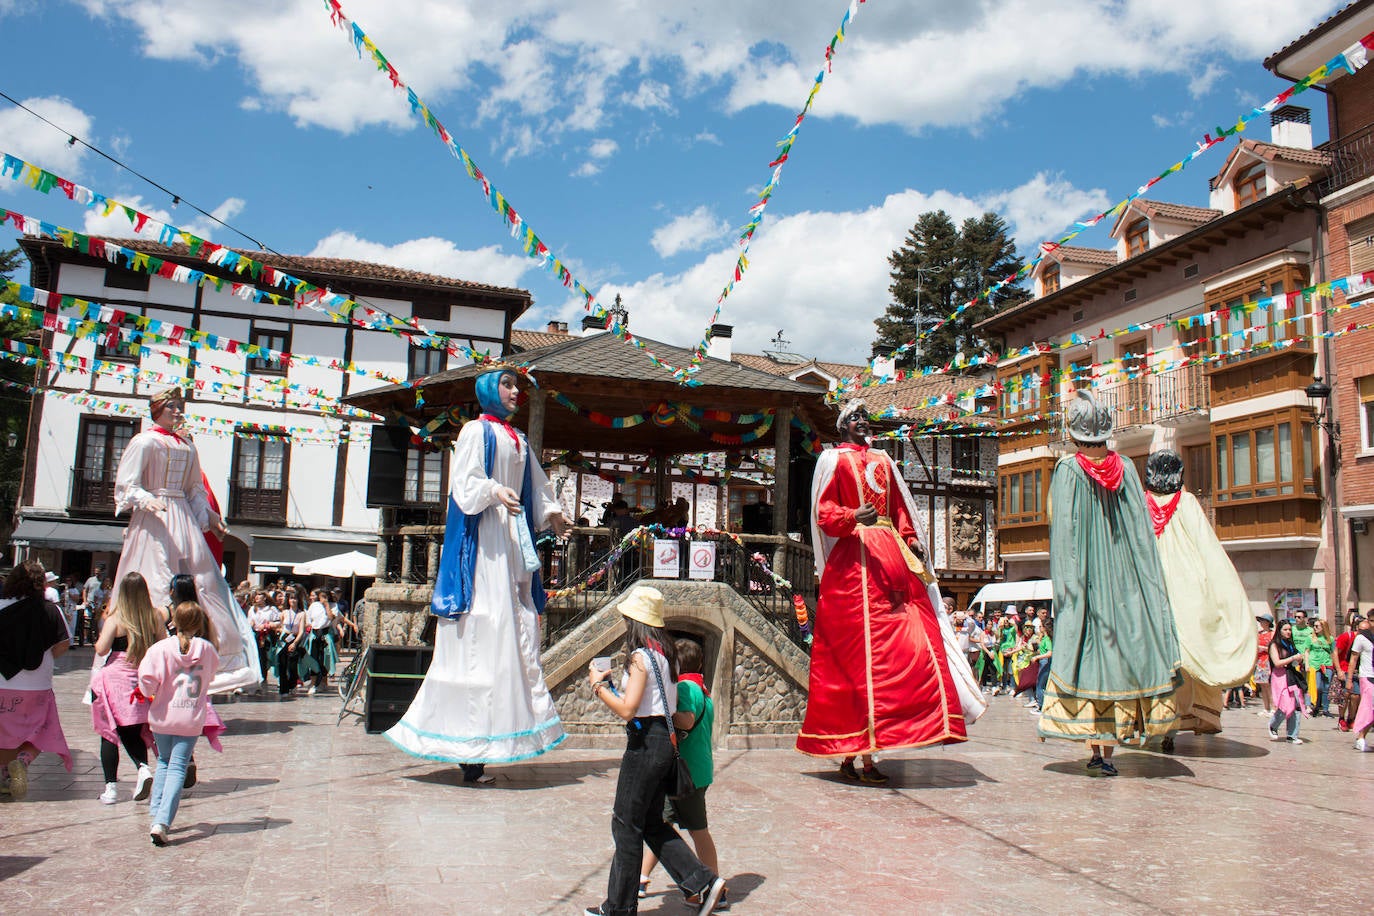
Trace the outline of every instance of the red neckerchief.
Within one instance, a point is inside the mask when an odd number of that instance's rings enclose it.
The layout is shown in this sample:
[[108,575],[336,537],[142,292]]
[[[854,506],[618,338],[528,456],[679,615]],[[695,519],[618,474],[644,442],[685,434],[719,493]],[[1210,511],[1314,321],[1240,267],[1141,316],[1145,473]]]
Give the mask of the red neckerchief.
[[1092,460],[1080,452],[1075,455],[1079,465],[1092,480],[1110,491],[1115,491],[1120,487],[1124,477],[1124,464],[1119,454],[1115,452],[1109,451],[1106,457],[1099,463]]
[[710,694],[709,690],[705,687],[703,674],[699,673],[679,673],[679,682],[688,681],[695,684],[702,690],[703,694],[709,698]]
[[488,413],[482,413],[481,418],[504,428],[516,444],[517,454],[519,450],[519,438],[517,433],[507,420]]
[[861,444],[845,441],[837,444],[837,448],[856,450],[867,450],[869,446],[865,444]]
[[1182,490],[1178,490],[1172,498],[1163,504],[1159,503],[1152,492],[1146,490],[1147,504],[1156,537],[1160,537],[1177,509],[1181,496]]
[[171,437],[180,443],[184,443],[186,441],[175,432],[156,425],[154,425],[151,430],[162,435]]

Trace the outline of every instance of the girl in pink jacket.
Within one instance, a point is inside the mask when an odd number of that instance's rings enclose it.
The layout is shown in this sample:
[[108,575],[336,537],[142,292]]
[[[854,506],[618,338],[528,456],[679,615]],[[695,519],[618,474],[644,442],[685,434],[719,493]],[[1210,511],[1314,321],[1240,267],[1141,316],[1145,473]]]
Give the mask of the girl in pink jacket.
[[158,641],[146,653],[138,669],[139,690],[151,701],[148,722],[156,743],[159,763],[153,784],[150,806],[152,844],[166,846],[168,830],[178,808],[186,771],[196,741],[204,726],[209,702],[208,687],[218,667],[219,655],[208,640],[209,622],[204,611],[197,602],[181,602],[173,611],[173,622],[178,636]]

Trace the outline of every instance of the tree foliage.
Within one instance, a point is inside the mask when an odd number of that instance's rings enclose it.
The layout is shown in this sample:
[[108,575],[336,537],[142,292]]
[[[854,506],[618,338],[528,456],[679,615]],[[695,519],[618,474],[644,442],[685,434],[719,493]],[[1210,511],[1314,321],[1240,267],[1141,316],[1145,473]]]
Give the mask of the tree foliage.
[[[876,323],[877,333],[873,346],[891,349],[915,340],[962,305],[1020,269],[1023,263],[1001,217],[991,212],[965,220],[959,228],[944,210],[921,213],[901,247],[889,255],[892,301]],[[1025,299],[1028,293],[1018,284],[1012,284],[980,300],[899,357],[898,367],[941,367],[951,362],[960,351],[969,357],[983,349],[972,327],[1005,305]]]
[[[32,397],[26,391],[6,385],[0,385],[0,530],[6,531],[16,506]],[[37,342],[37,323],[0,316],[0,344],[10,340],[27,340]],[[0,378],[7,382],[28,386],[34,384],[35,368],[10,359],[0,359]],[[0,275],[16,280],[16,274],[27,266],[27,261],[19,248],[0,250]],[[7,289],[0,292],[0,303],[15,304],[18,298]],[[15,435],[15,447],[10,448],[8,436]]]

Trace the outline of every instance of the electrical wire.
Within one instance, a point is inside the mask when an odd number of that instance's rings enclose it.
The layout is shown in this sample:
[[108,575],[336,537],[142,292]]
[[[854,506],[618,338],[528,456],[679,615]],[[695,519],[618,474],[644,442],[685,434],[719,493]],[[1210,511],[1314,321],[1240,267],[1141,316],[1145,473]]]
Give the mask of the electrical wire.
[[250,241],[260,249],[279,255],[283,254],[271,248],[249,234],[196,205],[108,153],[70,131],[63,128],[0,90],[0,97],[62,133],[68,135],[68,146],[74,146],[78,143],[122,169],[126,170],[169,196],[173,205],[184,204],[208,219]]

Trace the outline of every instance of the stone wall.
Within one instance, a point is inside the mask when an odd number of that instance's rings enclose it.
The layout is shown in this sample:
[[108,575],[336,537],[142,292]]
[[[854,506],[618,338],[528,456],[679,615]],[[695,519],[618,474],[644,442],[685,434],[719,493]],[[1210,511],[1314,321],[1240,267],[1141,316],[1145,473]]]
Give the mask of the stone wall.
[[[665,621],[669,629],[691,633],[704,643],[707,685],[715,705],[714,741],[720,747],[791,746],[805,710],[809,657],[741,595],[723,583],[650,580],[665,595]],[[612,656],[614,671],[624,669],[623,620],[615,608],[625,593],[610,598],[601,610],[544,653],[542,663],[546,681],[573,746],[619,747],[624,744],[623,723],[594,698],[587,684],[587,669],[592,657]],[[429,619],[430,587],[384,583],[369,588],[359,623],[366,641],[388,645],[420,645]]]

